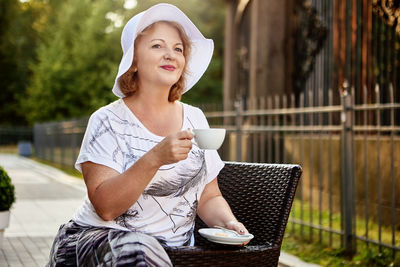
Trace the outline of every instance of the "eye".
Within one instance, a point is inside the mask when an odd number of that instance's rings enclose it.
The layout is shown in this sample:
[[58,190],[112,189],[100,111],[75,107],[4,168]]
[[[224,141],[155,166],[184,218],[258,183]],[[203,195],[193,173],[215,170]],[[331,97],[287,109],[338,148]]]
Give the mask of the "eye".
[[156,44],[152,45],[152,48],[161,48],[161,45],[159,44]]
[[177,47],[176,46],[175,51],[182,53],[183,53],[183,49],[179,47]]

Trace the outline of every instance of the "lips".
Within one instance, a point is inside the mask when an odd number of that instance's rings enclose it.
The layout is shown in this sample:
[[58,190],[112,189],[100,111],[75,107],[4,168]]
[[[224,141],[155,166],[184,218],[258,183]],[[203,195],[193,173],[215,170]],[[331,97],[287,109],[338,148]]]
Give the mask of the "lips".
[[175,66],[171,65],[164,65],[160,67],[168,71],[174,71],[176,69]]

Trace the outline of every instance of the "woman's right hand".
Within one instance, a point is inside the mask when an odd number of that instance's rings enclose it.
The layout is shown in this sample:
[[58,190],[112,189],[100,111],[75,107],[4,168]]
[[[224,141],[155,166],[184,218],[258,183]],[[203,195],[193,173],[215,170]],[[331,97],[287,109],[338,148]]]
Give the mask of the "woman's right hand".
[[175,163],[182,160],[186,159],[192,147],[191,139],[195,136],[188,130],[184,130],[186,131],[181,131],[166,137],[158,144],[151,150],[152,155],[160,166]]

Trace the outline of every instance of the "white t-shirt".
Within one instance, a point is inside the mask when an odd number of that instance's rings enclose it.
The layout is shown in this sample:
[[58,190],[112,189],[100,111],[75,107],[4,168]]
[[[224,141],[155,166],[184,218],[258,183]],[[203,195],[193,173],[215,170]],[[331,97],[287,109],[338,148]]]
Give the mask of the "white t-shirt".
[[[187,159],[174,164],[162,166],[158,171],[135,204],[130,207],[126,212],[112,221],[104,221],[97,214],[88,197],[74,215],[73,219],[77,224],[85,225],[109,227],[129,231],[139,231],[153,236],[168,246],[193,245],[194,241],[193,237],[194,221],[198,203],[205,185],[215,178],[224,165],[218,154],[215,150],[202,150],[193,145]],[[90,118],[75,167],[81,172],[81,163],[88,161],[107,166],[114,169],[121,174],[135,163],[139,158],[161,141],[164,137],[155,135],[146,128],[125,104],[124,100],[120,99],[94,112]],[[182,103],[184,115],[182,129],[209,128],[206,118],[201,110],[192,106]]]

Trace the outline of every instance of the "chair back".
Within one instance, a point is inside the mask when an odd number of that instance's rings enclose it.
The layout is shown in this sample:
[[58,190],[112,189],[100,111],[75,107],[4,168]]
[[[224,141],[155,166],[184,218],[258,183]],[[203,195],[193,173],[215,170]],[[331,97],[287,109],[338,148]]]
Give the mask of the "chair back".
[[[243,223],[249,231],[254,235],[254,239],[248,244],[253,246],[262,245],[281,246],[284,234],[295,193],[302,171],[300,165],[251,163],[225,162],[225,166],[221,171],[218,177],[218,181],[221,192],[229,204],[237,219]],[[204,239],[198,235],[197,229],[207,226],[197,217],[195,233],[196,243],[201,245]]]

